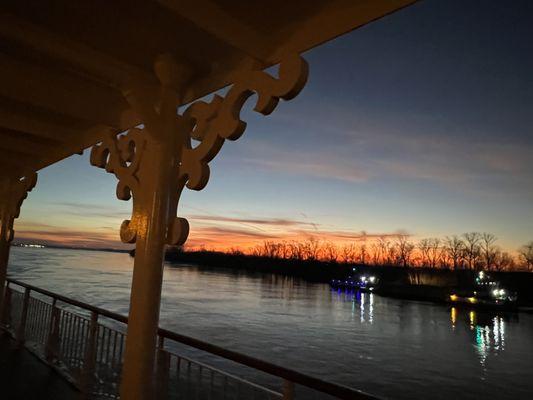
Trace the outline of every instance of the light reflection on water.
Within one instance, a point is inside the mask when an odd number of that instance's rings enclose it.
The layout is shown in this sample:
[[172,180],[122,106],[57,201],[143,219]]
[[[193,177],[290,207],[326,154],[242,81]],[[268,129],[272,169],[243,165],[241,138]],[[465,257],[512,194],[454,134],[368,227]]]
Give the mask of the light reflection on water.
[[332,297],[341,302],[351,302],[351,314],[353,318],[358,317],[361,323],[366,323],[373,324],[374,293],[367,293],[352,289],[348,289],[334,288],[336,289],[331,289]]
[[[496,356],[505,350],[505,341],[506,321],[503,315],[499,313],[483,312],[479,312],[475,310],[468,310],[468,322],[469,328],[472,333],[471,337],[477,353],[480,365],[482,366],[484,371],[486,370],[488,356]],[[451,307],[450,312],[450,318],[452,330],[455,330],[459,312],[456,307]]]
[[[308,283],[297,279],[267,274],[257,274],[183,266],[165,268],[160,324],[166,328],[296,369],[313,375],[358,388],[390,399],[420,399],[429,397],[437,399],[455,398],[527,399],[533,391],[533,314],[493,314],[426,303],[387,298],[371,293],[332,290],[329,285]],[[15,248],[12,253],[10,271],[11,276],[47,289],[123,314],[127,313],[133,260],[126,254],[64,250]],[[210,361],[206,356],[199,361]]]

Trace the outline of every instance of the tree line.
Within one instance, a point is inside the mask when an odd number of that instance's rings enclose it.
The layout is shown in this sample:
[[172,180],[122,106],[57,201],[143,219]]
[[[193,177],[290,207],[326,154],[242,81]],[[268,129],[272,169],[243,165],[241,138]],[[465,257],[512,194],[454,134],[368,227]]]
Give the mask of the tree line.
[[[443,238],[424,238],[415,242],[407,235],[398,235],[394,237],[380,237],[376,239],[361,240],[343,245],[338,245],[312,237],[302,241],[266,241],[246,252],[252,255],[262,257],[311,261],[318,260],[339,263],[412,267],[442,268],[456,270],[462,269],[502,271],[518,270],[533,271],[533,240],[522,246],[515,256],[497,246],[497,237],[491,233],[469,232],[461,235],[455,235]],[[244,254],[240,249],[231,249],[229,253]]]

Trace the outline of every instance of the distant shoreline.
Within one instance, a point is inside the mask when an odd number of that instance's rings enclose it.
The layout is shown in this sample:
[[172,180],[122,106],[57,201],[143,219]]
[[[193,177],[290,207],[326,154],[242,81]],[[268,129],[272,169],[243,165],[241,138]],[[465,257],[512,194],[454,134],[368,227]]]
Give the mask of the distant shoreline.
[[129,253],[132,251],[129,249],[124,249],[102,248],[94,248],[74,246],[50,245],[42,245],[45,247],[32,247],[28,246],[24,243],[15,243],[11,245],[13,247],[39,249],[52,249],[75,250],[98,251],[102,252],[125,253]]
[[[477,271],[464,269],[459,270],[373,265],[349,264],[316,260],[303,260],[285,259],[207,251],[167,251],[165,259],[169,264],[185,264],[216,269],[227,269],[251,273],[268,273],[298,278],[312,282],[323,283],[328,283],[332,280],[345,277],[356,269],[356,273],[373,274],[378,276],[383,283],[381,291],[384,295],[409,299],[436,301],[442,301],[451,288],[468,286],[474,282]],[[533,305],[533,273],[512,271],[508,272],[489,271],[490,275],[507,287],[519,293],[519,302],[525,305]]]

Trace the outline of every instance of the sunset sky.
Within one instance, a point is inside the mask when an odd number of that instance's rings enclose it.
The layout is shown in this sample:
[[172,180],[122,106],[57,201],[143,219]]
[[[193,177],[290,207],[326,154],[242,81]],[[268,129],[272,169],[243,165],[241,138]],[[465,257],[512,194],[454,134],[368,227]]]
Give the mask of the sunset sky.
[[[189,244],[216,248],[247,247],[266,240],[297,239],[312,235],[336,242],[358,237],[363,230],[371,236],[407,232],[415,238],[485,230],[494,233],[503,247],[512,251],[533,238],[533,1],[459,1],[425,0],[304,54],[310,65],[309,84],[296,99],[282,104],[267,118],[253,113],[249,104],[242,116],[248,123],[247,133],[237,142],[227,142],[212,167],[209,185],[201,192],[184,192],[179,215],[188,218],[191,226]],[[82,156],[74,156],[40,172],[38,185],[26,201],[15,227],[17,238],[95,247],[121,247],[118,235],[121,221],[130,215],[131,203],[115,199],[116,177],[89,165],[88,151]]]

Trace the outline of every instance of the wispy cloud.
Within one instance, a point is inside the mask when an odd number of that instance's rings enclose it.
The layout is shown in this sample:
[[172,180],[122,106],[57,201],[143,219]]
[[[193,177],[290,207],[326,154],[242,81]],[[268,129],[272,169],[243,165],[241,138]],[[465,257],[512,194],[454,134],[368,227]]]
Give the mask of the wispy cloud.
[[199,236],[203,236],[207,235],[211,237],[221,237],[225,238],[225,242],[228,243],[231,241],[228,238],[236,239],[235,238],[241,239],[254,240],[258,239],[263,240],[276,238],[277,236],[272,234],[259,232],[248,229],[229,228],[225,227],[209,226],[211,227],[200,227],[193,230],[192,234],[192,238]]
[[395,238],[401,235],[411,235],[404,230],[388,232],[343,231],[337,230],[317,229],[317,225],[309,222],[298,224],[302,221],[287,221],[280,219],[272,219],[272,221],[284,221],[281,225],[284,229],[276,229],[280,225],[264,226],[273,229],[266,229],[259,232],[252,225],[248,227],[236,227],[224,225],[229,222],[230,224],[235,223],[258,221],[263,224],[266,219],[221,218],[221,222],[216,218],[208,219],[214,225],[202,226],[193,225],[187,245],[191,247],[204,246],[215,249],[227,249],[231,247],[248,248],[261,244],[264,240],[283,241],[302,241],[312,237],[320,240],[339,244],[364,240],[373,240],[379,238]]
[[326,154],[300,154],[278,151],[275,156],[268,159],[256,158],[244,158],[242,161],[248,164],[255,165],[260,168],[286,174],[307,176],[317,178],[344,181],[354,183],[366,182],[370,177],[352,160],[343,160],[333,155],[329,156]]
[[339,231],[334,230],[328,231],[325,230],[321,231],[310,232],[304,231],[300,231],[301,236],[311,236],[319,238],[325,238],[325,240],[333,241],[344,240],[353,240],[357,241],[362,240],[370,240],[382,238],[396,238],[400,236],[411,236],[413,235],[405,230],[399,230],[392,232],[367,232],[363,231],[359,232]]
[[121,244],[119,240],[119,231],[105,228],[78,230],[66,227],[56,226],[43,223],[27,221],[22,221],[15,228],[17,240],[26,241],[36,241],[47,244],[51,244],[72,245],[90,247],[110,247],[114,248],[121,247],[132,247]]
[[117,207],[92,203],[57,202],[47,204],[52,207],[63,215],[67,215],[91,218],[95,217],[124,219],[129,217],[130,213]]
[[197,214],[195,215],[189,215],[188,219],[194,220],[205,221],[219,222],[242,223],[258,225],[279,226],[285,227],[292,226],[315,226],[315,224],[311,222],[290,219],[278,218],[248,218],[232,217],[228,217],[213,215],[201,215]]
[[[513,135],[507,132],[485,134],[469,128],[460,133],[460,127],[445,119],[423,115],[397,115],[384,111],[378,116],[360,116],[361,110],[350,110],[344,107],[330,107],[329,111],[305,110],[281,117],[285,131],[276,133],[276,140],[252,139],[245,155],[238,162],[256,166],[257,168],[278,173],[306,176],[319,179],[339,180],[353,184],[394,180],[422,181],[429,184],[444,185],[455,191],[490,191],[492,187],[505,185],[508,193],[514,189],[521,191],[525,188],[524,183],[530,182],[533,175],[533,164],[529,161],[533,150],[533,142],[523,140],[524,134],[520,133]],[[306,132],[307,141],[300,143],[292,143],[288,129]],[[514,137],[513,142],[505,139],[510,136]],[[324,115],[328,115],[327,122],[322,120]],[[488,179],[494,185],[487,185]]]
[[[394,119],[386,114],[370,123],[366,120],[359,120],[356,112],[334,107],[326,112],[329,116],[328,121],[308,115],[288,115],[289,127],[306,132],[308,141],[299,143],[291,142],[289,132],[275,132],[284,137],[279,140],[249,138],[246,151],[230,159],[230,163],[244,164],[263,170],[285,175],[289,174],[323,180],[338,180],[350,185],[380,182],[385,185],[391,182],[420,182],[425,185],[443,185],[451,190],[470,191],[480,190],[492,194],[498,189],[507,196],[517,190],[528,191],[533,196],[531,181],[533,165],[530,160],[533,149],[533,143],[506,142],[504,134],[491,136],[485,140],[482,134],[472,132],[447,134],[448,125],[438,126],[429,121],[421,121],[419,116],[406,116],[407,122],[394,125]],[[202,244],[218,248],[253,246],[265,240],[298,240],[311,236],[334,242],[352,241],[366,238],[395,237],[406,232],[400,231],[365,233],[356,228],[353,232],[334,225],[321,225],[294,211],[295,219],[273,216],[244,216],[236,212],[232,215],[212,215],[205,211],[189,207],[195,213],[186,217],[193,221],[188,243],[194,246]],[[130,217],[130,206],[124,207],[65,201],[46,205],[57,215],[73,217],[63,227],[28,221],[17,224],[17,236],[39,238],[53,242],[76,242],[90,245],[119,246],[118,236],[120,220]],[[80,221],[87,226],[86,230],[81,229]],[[320,221],[327,224],[327,218]]]

